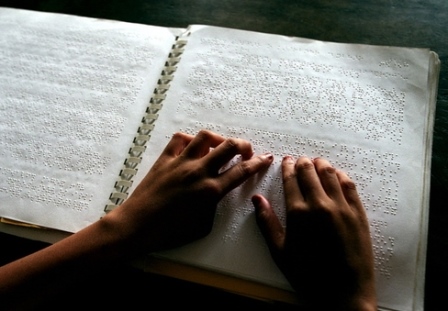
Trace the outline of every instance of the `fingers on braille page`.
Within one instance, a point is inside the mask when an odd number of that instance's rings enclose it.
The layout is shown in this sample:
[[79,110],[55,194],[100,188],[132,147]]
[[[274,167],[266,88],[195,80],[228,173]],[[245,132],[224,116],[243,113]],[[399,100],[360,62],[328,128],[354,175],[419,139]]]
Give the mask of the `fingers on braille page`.
[[330,162],[324,159],[320,158],[313,159],[313,161],[319,176],[322,185],[324,190],[329,197],[337,199],[343,199],[343,195],[339,179],[337,175],[336,170],[330,163]]
[[338,170],[337,172],[337,176],[342,189],[342,191],[346,200],[350,205],[354,205],[356,207],[362,207],[362,203],[356,188],[355,184],[346,173]]
[[237,155],[241,155],[243,159],[250,159],[253,155],[253,150],[251,145],[248,141],[241,139],[233,138],[229,138],[216,147],[207,157],[207,163],[212,169],[216,170],[220,169]]
[[282,173],[284,193],[286,206],[287,211],[292,209],[301,207],[305,208],[305,201],[298,183],[297,177],[297,173],[295,167],[296,163],[292,156],[285,156],[282,161]]
[[250,177],[267,167],[271,164],[273,160],[273,156],[270,154],[263,154],[240,162],[234,165],[217,176],[221,183],[224,187],[226,192],[227,192],[238,186]]
[[178,132],[172,135],[172,137],[165,148],[164,152],[162,152],[171,156],[176,156],[180,154],[193,139],[194,137],[195,136],[184,133]]
[[297,161],[295,167],[297,174],[297,178],[300,189],[305,201],[309,201],[318,202],[323,198],[327,196],[326,192],[324,190],[317,172],[314,164],[312,160],[306,157],[300,157]]
[[185,149],[183,154],[189,158],[200,158],[206,155],[210,152],[210,148],[215,148],[223,142],[225,138],[213,132],[206,130],[201,130],[192,140]]

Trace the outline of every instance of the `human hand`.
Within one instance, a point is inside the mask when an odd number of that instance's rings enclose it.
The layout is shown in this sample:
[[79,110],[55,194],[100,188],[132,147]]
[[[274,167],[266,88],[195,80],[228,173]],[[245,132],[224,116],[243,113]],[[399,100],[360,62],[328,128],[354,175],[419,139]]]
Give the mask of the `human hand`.
[[[224,195],[254,174],[267,167],[272,163],[272,155],[261,155],[253,157],[253,152],[250,143],[241,139],[231,138],[227,139],[210,131],[201,131],[195,136],[179,133],[175,134],[146,176],[128,199],[118,208],[111,212],[106,216],[113,220],[121,235],[136,244],[138,248],[147,251],[153,251],[181,245],[204,236],[210,232],[212,225],[217,204]],[[241,155],[242,161],[224,172],[220,172],[221,168],[237,155]]]
[[[51,299],[61,291],[72,288],[74,280],[80,282],[88,277],[96,276],[98,271],[108,268],[114,269],[114,264],[123,262],[145,253],[175,246],[192,241],[205,235],[211,230],[217,203],[226,193],[272,163],[272,155],[267,154],[254,157],[250,143],[240,139],[227,139],[208,131],[201,131],[195,136],[179,133],[175,134],[151,169],[129,198],[121,205],[97,221],[74,234],[37,252],[6,265],[0,267],[0,295],[2,299],[2,307],[13,306],[17,310],[20,303],[33,305],[23,307],[27,309],[35,307],[36,301]],[[224,172],[221,169],[236,155],[241,155],[242,160]]]
[[286,210],[286,229],[282,226],[269,202],[262,195],[255,195],[252,199],[256,209],[257,222],[264,236],[274,260],[296,291],[300,300],[311,310],[376,310],[376,301],[373,254],[367,217],[354,184],[346,174],[333,168],[328,161],[321,159],[311,160],[302,156],[296,162],[288,156],[282,160],[282,171]]

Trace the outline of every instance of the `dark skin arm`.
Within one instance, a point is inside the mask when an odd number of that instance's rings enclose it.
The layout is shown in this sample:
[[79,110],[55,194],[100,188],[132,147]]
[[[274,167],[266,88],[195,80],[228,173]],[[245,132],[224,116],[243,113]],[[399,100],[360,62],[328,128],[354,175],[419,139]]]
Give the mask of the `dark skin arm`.
[[282,162],[282,172],[287,216],[286,229],[282,227],[269,202],[262,195],[256,195],[252,199],[256,209],[257,222],[266,240],[273,258],[298,293],[300,301],[304,302],[306,310],[376,310],[376,295],[375,288],[373,254],[367,218],[354,184],[346,174],[333,168],[328,161],[321,159],[311,160],[302,156],[297,161],[287,155]]
[[[266,155],[253,156],[252,148],[249,142],[239,139],[227,139],[208,131],[202,131],[195,136],[179,133],[174,135],[159,158],[144,179],[129,198],[119,207],[108,214],[100,220],[71,236],[42,250],[4,266],[0,267],[0,293],[1,307],[7,309],[8,305],[18,308],[18,304],[44,298],[47,293],[55,294],[73,281],[92,277],[96,271],[104,268],[107,261],[110,265],[127,261],[141,254],[178,246],[202,237],[209,233],[212,227],[216,205],[225,194],[259,171],[268,167],[272,162],[272,156]],[[236,155],[241,155],[242,161],[222,174],[218,173],[219,169]]]

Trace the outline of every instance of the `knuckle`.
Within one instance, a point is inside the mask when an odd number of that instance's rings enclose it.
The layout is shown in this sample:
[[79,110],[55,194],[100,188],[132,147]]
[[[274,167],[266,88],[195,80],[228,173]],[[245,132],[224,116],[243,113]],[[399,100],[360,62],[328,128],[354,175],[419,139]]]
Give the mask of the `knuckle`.
[[350,179],[346,179],[348,180],[344,180],[339,183],[341,183],[341,187],[344,189],[352,191],[356,191],[356,184]]
[[314,170],[314,164],[308,159],[300,159],[296,162],[296,166],[295,167],[297,171],[303,171],[310,170]]
[[218,180],[211,178],[207,178],[203,183],[201,188],[207,195],[218,196],[222,194],[223,192],[223,190],[221,184]]
[[205,129],[201,129],[196,135],[196,138],[201,141],[206,141],[212,137],[213,135],[211,131]]
[[251,164],[247,161],[245,161],[238,164],[239,171],[241,176],[243,177],[251,174],[252,168]]
[[309,201],[304,200],[289,196],[285,196],[285,201],[287,208],[288,211],[291,211],[295,213],[301,213],[305,211],[308,211],[310,208],[311,207]]
[[314,202],[315,207],[315,211],[324,219],[331,220],[332,222],[350,219],[352,215],[351,211],[343,205],[337,205],[332,203],[334,202],[330,201],[323,200]]
[[313,204],[317,210],[319,210],[325,213],[333,213],[331,212],[335,209],[332,209],[328,201],[323,199],[317,198],[319,199],[314,199]]
[[339,209],[330,198],[313,197],[309,203],[311,205],[311,209],[323,215],[332,215],[336,213]]
[[252,156],[253,154],[252,145],[247,141],[243,139],[236,138],[230,137],[232,138],[227,138],[224,143],[224,147],[228,153],[235,154],[241,154],[244,158],[248,158]]
[[234,150],[238,148],[239,142],[239,140],[235,138],[229,138],[227,139],[226,140],[227,148],[230,150]]
[[333,166],[329,165],[325,165],[327,166],[320,167],[318,170],[319,174],[325,174],[323,173],[330,174],[334,174],[336,173],[336,169]]
[[301,211],[306,209],[307,207],[305,203],[304,202],[300,202],[296,201],[289,204],[289,210],[293,212],[297,213]]
[[307,205],[306,207],[306,204],[296,203],[293,204],[288,207],[287,218],[290,221],[294,222],[294,221],[302,219],[302,218],[305,213],[309,213],[309,209]]
[[211,131],[210,131],[206,129],[201,129],[197,134],[197,135],[202,136],[208,136],[212,135]]

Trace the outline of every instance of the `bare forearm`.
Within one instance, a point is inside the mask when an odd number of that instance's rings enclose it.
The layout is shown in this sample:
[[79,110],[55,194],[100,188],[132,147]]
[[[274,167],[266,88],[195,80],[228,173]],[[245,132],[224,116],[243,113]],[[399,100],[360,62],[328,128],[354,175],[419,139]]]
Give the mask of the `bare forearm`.
[[114,230],[112,224],[107,220],[101,220],[75,234],[57,243],[28,256],[8,264],[0,268],[0,295],[2,302],[14,305],[24,302],[25,297],[31,301],[37,298],[42,299],[50,294],[54,294],[75,281],[84,279],[93,275],[103,268],[125,260],[131,256],[136,255],[135,250],[131,249],[132,244],[126,243],[122,237]]

